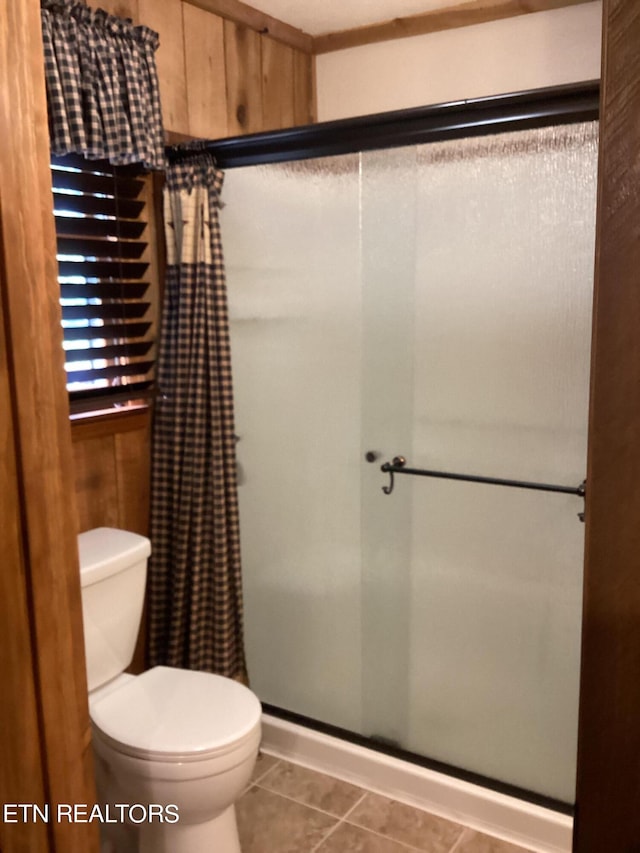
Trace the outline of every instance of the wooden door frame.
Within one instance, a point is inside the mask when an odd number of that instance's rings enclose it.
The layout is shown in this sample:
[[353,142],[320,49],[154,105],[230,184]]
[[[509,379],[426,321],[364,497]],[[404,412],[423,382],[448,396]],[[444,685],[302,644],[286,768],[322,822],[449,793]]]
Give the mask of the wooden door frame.
[[640,57],[640,4],[635,0],[604,0],[598,203],[587,488],[586,543],[578,761],[574,853],[638,853],[640,846]]
[[0,668],[7,725],[0,727],[1,762],[0,791],[1,803],[47,803],[51,809],[50,820],[0,822],[0,845],[4,853],[32,850],[44,853],[98,853],[98,825],[55,820],[56,804],[94,804],[95,796],[82,624],[70,424],[64,365],[49,157],[49,143],[39,0],[4,0],[0,5],[0,197],[3,205],[0,226],[0,396],[3,441],[0,458],[5,479],[0,488],[6,491],[0,504],[0,527],[9,544],[3,549],[1,617],[4,634]]
[[[3,567],[0,573],[0,622],[5,628],[0,645],[0,673],[6,691],[0,733],[0,806],[11,802],[43,805],[46,801],[42,743],[39,726],[35,669],[35,657],[30,627],[28,594],[22,540],[19,487],[16,465],[17,447],[11,396],[11,386],[5,324],[4,298],[0,298],[0,432],[0,539],[2,546]],[[13,850],[25,849],[51,850],[47,828],[44,824],[30,825],[21,822],[9,828],[3,826],[0,817],[0,849]],[[0,203],[0,297],[4,296],[6,278],[2,215]],[[14,695],[19,684],[21,696]]]

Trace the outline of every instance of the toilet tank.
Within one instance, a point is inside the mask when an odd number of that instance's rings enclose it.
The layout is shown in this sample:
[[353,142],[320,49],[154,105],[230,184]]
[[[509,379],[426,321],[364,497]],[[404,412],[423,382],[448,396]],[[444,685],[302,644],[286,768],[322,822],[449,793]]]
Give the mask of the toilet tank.
[[89,692],[105,684],[124,671],[129,665],[133,657],[141,619],[145,590],[147,563],[151,550],[149,539],[131,532],[108,528],[98,528],[80,534],[78,538],[85,647]]

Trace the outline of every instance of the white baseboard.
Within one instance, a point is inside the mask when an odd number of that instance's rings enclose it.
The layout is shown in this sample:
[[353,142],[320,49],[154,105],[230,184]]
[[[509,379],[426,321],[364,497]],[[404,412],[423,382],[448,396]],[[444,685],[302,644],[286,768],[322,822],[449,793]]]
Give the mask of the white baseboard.
[[556,812],[386,755],[272,716],[264,713],[262,747],[268,752],[368,789],[526,848],[537,853],[570,853],[572,844],[572,818]]

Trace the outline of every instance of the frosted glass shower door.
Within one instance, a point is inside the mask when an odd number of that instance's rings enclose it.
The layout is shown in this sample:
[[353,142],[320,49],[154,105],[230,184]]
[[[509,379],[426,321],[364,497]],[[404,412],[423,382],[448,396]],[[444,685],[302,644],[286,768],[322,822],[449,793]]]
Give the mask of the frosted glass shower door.
[[590,330],[595,223],[597,125],[582,124],[305,161],[228,170],[225,180],[222,224],[229,293],[240,485],[240,515],[247,655],[252,687],[263,702],[503,783],[570,803],[573,799],[576,748],[583,540],[582,501],[575,496],[397,475],[393,494],[383,495],[382,462],[403,454],[412,467],[576,486],[585,478]]
[[[399,271],[379,293],[365,277],[364,349],[372,358],[362,411],[375,410],[378,423],[393,423],[402,409],[396,440],[381,447],[385,460],[403,454],[411,467],[577,487],[585,477],[595,219],[597,126],[589,123],[432,144],[408,150],[396,169],[386,167],[387,186],[381,179],[379,153],[362,155],[363,200],[376,196],[384,217],[362,216],[373,230],[364,240],[379,246],[394,217],[413,220],[412,282],[405,253],[391,239],[386,264]],[[363,602],[364,650],[384,643],[386,655],[363,656],[364,716],[370,732],[396,741],[405,749],[465,770],[567,802],[574,801],[584,525],[577,519],[584,503],[576,496],[398,475],[393,494],[363,493]],[[392,322],[398,301],[405,306],[405,324],[383,350],[392,363],[411,341],[410,399],[395,400],[379,367],[384,340],[377,330]],[[385,703],[379,695],[387,678],[380,665],[391,653],[405,682],[394,684],[393,696]],[[397,182],[412,186],[398,212],[390,202]],[[393,544],[407,559],[382,563]],[[377,434],[380,426],[365,417],[363,435]],[[404,505],[400,519],[394,502]]]
[[245,608],[245,639],[252,686],[262,701],[358,732],[361,724],[361,520],[359,475],[361,455],[361,326],[359,158],[355,155],[307,162],[233,169],[226,174],[222,222],[229,295],[240,482],[239,493]]

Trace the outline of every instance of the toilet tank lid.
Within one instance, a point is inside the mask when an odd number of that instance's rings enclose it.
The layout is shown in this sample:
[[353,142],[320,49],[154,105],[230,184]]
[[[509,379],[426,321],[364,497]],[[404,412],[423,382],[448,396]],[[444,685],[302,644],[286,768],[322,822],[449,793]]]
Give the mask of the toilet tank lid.
[[138,562],[147,559],[151,552],[151,544],[147,538],[131,532],[112,528],[98,528],[79,534],[78,541],[81,581],[81,586],[88,586],[126,569]]

